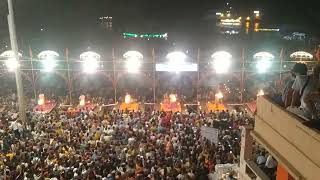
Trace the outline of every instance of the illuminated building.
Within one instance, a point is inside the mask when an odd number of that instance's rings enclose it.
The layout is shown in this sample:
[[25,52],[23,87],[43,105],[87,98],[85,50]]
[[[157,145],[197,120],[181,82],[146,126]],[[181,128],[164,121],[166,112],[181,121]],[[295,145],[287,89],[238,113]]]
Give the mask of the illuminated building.
[[101,27],[102,27],[107,30],[112,31],[113,29],[113,17],[109,16],[105,16],[107,17],[100,17],[99,19]]

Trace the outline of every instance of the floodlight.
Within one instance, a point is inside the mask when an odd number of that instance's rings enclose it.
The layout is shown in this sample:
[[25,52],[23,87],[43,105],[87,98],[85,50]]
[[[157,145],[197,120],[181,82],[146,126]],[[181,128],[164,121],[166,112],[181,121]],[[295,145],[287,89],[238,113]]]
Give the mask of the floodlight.
[[130,104],[131,102],[131,95],[130,94],[126,94],[125,99],[125,104]]
[[[17,60],[16,61],[14,53],[12,50],[8,50],[0,54],[0,57],[8,59],[5,62],[5,64],[8,69],[8,71],[14,71],[18,68],[19,64]],[[22,57],[22,54],[20,53],[17,54],[19,55],[17,56]]]
[[256,53],[253,57],[256,62],[256,67],[258,71],[258,73],[265,73],[270,69],[272,65],[272,61],[274,58],[274,57],[271,53],[267,52],[259,52],[257,53]]
[[260,97],[258,96],[263,96],[264,94],[264,92],[261,88],[258,92],[257,96]]
[[270,59],[259,59],[256,64],[256,67],[258,71],[258,73],[266,73],[269,68],[271,67],[272,63]]
[[136,51],[130,51],[126,52],[123,56],[126,60],[126,68],[128,72],[134,73],[138,72],[140,68],[142,63],[141,64],[141,59],[143,59],[143,55],[140,52]]
[[299,51],[292,53],[290,56],[290,58],[294,59],[298,59],[309,60],[313,59],[313,55],[307,52],[303,51]]
[[185,54],[185,53],[177,51],[176,52],[172,52],[167,55],[166,57],[169,61],[169,64],[175,65],[179,65],[184,64],[187,57]]
[[231,61],[232,55],[230,53],[223,51],[219,51],[211,55],[213,61],[213,65],[216,72],[216,73],[220,74],[222,73],[226,73],[228,72],[231,65]]
[[8,69],[8,71],[14,71],[18,68],[19,64],[17,60],[14,58],[10,58],[6,60],[5,63],[5,64]]
[[47,72],[50,72],[55,68],[56,64],[56,58],[60,56],[59,55],[58,53],[54,51],[46,50],[47,51],[42,51],[42,52],[38,54],[38,58],[42,61],[43,66],[43,70]]
[[85,52],[80,55],[80,58],[83,63],[83,71],[87,73],[92,73],[96,72],[97,68],[98,70],[99,65],[99,61],[101,56],[98,54],[94,52],[90,51],[86,52]]
[[270,54],[272,53],[266,52],[259,52],[255,54],[254,55],[253,57],[255,60],[260,59],[269,59],[273,60],[275,58],[274,55]]
[[218,100],[223,98],[223,94],[220,92],[219,92],[215,94],[215,96]]
[[175,94],[171,94],[170,93],[169,98],[170,103],[175,103],[177,100],[177,95]]
[[[0,57],[7,58],[14,58],[14,56],[15,56],[13,51],[12,50],[8,50],[0,54]],[[22,57],[22,54],[20,53],[17,54],[19,55],[17,56]]]
[[38,54],[38,58],[41,59],[55,58],[59,56],[59,54],[57,52],[49,50],[44,50],[46,51],[42,51],[42,52]]

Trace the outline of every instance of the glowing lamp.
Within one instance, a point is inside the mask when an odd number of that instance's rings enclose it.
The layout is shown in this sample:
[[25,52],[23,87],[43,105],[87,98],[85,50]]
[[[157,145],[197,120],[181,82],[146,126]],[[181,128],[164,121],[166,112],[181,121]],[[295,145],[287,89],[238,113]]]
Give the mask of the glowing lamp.
[[125,102],[126,104],[130,104],[131,102],[131,95],[130,94],[126,94],[125,98]]
[[175,103],[177,100],[177,95],[175,94],[171,94],[170,93],[169,98],[170,103]]
[[257,96],[260,97],[258,96],[263,96],[264,94],[264,92],[261,88],[258,92]]
[[85,104],[85,95],[81,95],[79,98],[80,102],[79,103],[80,106],[84,106]]
[[42,104],[43,106],[45,102],[45,98],[44,94],[41,94],[37,97],[39,97],[38,101],[38,105],[42,106]]
[[[13,51],[12,50],[8,50],[0,54],[0,57],[8,59],[5,62],[5,64],[8,69],[8,71],[14,71],[18,68],[19,64],[15,57],[15,55]],[[22,54],[20,53],[17,54],[19,55],[17,56],[22,57]]]
[[142,58],[143,60],[143,56],[140,52],[136,51],[130,51],[126,52],[123,56],[126,60],[126,68],[128,72],[134,73],[138,72],[140,68],[142,63],[141,62]]
[[18,68],[19,64],[17,60],[14,58],[10,58],[5,61],[6,68],[7,66],[8,71],[14,71]]
[[231,65],[231,61],[232,55],[229,53],[225,51],[219,51],[211,55],[212,60],[213,58],[213,65],[216,72],[217,73],[219,74],[226,73],[228,72]]
[[267,52],[259,52],[257,53],[256,53],[253,57],[256,62],[256,68],[259,74],[260,73],[265,73],[271,68],[272,64],[272,60],[274,60],[274,56],[271,53]]
[[87,73],[92,73],[96,72],[97,68],[98,70],[99,65],[99,61],[101,57],[100,55],[94,52],[90,51],[86,52],[85,52],[80,55],[80,58],[83,63],[83,71]]
[[299,51],[292,53],[290,56],[290,58],[294,59],[303,60],[309,60],[313,59],[313,55],[307,52],[303,51]]
[[169,60],[169,64],[175,65],[179,65],[184,64],[187,57],[185,54],[185,53],[177,51],[178,52],[172,52],[170,53],[165,57]]
[[[12,50],[8,50],[0,54],[0,57],[5,58],[14,58],[15,56],[13,51]],[[19,55],[17,56],[22,57],[22,54],[20,53],[17,54]]]
[[215,94],[216,99],[218,99],[218,100],[223,98],[223,94],[220,92],[219,92]]
[[38,54],[38,58],[42,61],[43,67],[44,69],[43,70],[47,72],[50,72],[55,68],[56,64],[56,58],[60,56],[59,55],[58,53],[54,51],[46,50],[47,51],[42,51],[42,52]]

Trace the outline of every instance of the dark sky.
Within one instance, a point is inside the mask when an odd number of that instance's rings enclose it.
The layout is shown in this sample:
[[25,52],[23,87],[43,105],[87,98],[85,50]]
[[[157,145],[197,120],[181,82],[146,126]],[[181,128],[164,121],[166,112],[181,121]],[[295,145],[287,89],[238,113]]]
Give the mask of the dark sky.
[[[53,30],[84,29],[96,24],[98,16],[113,16],[115,23],[126,26],[141,28],[151,25],[160,26],[164,29],[169,28],[184,28],[183,25],[191,25],[199,22],[211,12],[222,7],[228,0],[14,0],[16,9],[17,21],[19,28],[32,30],[41,28],[41,26]],[[283,0],[229,0],[233,5],[233,7],[242,13],[257,8],[263,12],[266,20],[271,23],[282,24],[300,24],[308,26],[312,28],[316,28],[320,27],[320,21],[317,15],[319,11],[315,3],[316,0],[311,1]],[[0,0],[2,3],[7,0]]]

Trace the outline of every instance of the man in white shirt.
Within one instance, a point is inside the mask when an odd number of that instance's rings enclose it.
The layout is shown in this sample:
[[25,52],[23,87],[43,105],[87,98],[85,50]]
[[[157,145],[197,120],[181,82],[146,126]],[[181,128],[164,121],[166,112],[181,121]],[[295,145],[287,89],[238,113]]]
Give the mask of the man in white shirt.
[[277,161],[275,161],[273,157],[269,154],[266,161],[265,166],[266,168],[273,169],[277,167]]
[[269,154],[266,161],[265,166],[266,174],[270,176],[274,176],[277,166],[277,161]]

